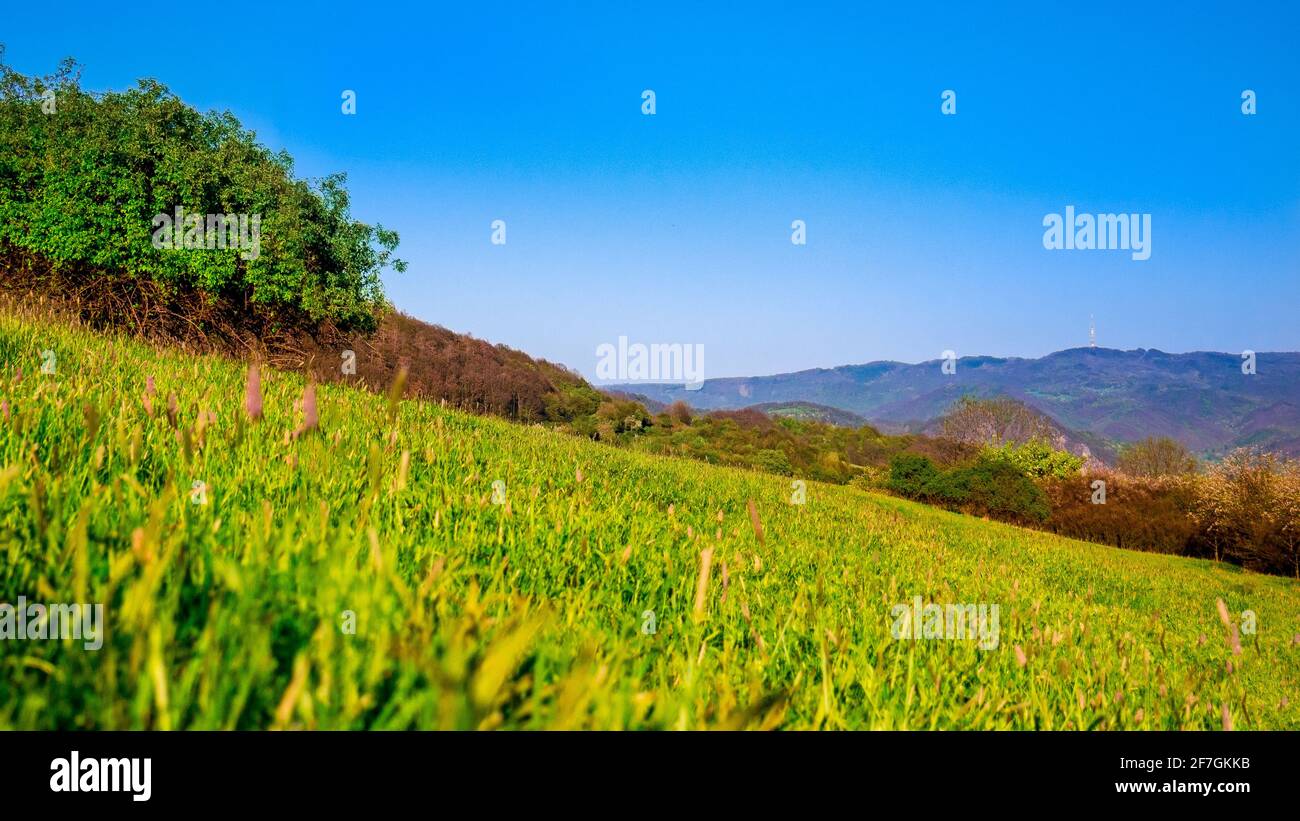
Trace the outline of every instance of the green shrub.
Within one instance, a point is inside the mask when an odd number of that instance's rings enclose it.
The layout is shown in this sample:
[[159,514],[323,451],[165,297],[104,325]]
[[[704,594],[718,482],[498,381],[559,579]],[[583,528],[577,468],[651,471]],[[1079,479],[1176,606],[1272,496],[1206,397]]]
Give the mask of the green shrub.
[[908,498],[919,499],[928,498],[929,488],[938,476],[938,470],[928,457],[907,453],[896,454],[891,460],[889,474],[886,486],[890,491]]
[[[380,272],[386,265],[402,271],[406,264],[391,257],[399,241],[396,233],[352,219],[343,175],[329,176],[313,184],[293,178],[291,157],[268,150],[228,112],[200,114],[152,79],[123,92],[89,93],[79,87],[79,68],[69,59],[47,78],[26,77],[0,62],[0,251],[51,278],[50,285],[119,279],[157,285],[165,295],[196,293],[276,318],[333,323],[343,329],[372,329],[383,301]],[[242,215],[257,227],[256,253],[245,246],[169,250],[155,246],[155,215],[175,216],[178,207],[204,221],[211,215]]]
[[1045,477],[1066,478],[1077,474],[1085,462],[1083,458],[1065,451],[1055,449],[1042,439],[1034,439],[1019,445],[1009,442],[997,446],[991,445],[985,446],[983,453],[991,458],[1005,460],[1014,466],[1022,475],[1037,479]]
[[971,463],[941,470],[924,456],[905,453],[893,457],[886,487],[893,492],[906,497],[973,513],[1024,522],[1040,522],[1046,519],[1050,511],[1044,493],[1011,460],[995,455],[982,455]]
[[965,506],[971,499],[971,475],[969,469],[961,468],[954,468],[937,472],[924,489],[925,495],[921,498],[953,508],[959,508]]
[[593,416],[603,401],[603,394],[583,382],[576,382],[568,385],[556,385],[553,391],[544,397],[545,413],[547,420],[562,422],[568,422],[576,426],[582,418]]
[[651,424],[651,417],[640,403],[630,400],[613,399],[602,402],[596,410],[596,419],[598,426],[602,424],[616,434],[634,431],[639,431]]
[[793,474],[793,467],[788,457],[783,451],[776,449],[762,449],[755,454],[755,466],[761,470],[780,475],[789,476]]
[[983,455],[971,466],[953,469],[953,473],[961,473],[968,492],[968,503],[979,512],[987,515],[1019,521],[1042,522],[1048,518],[1050,510],[1044,493],[1035,482],[1023,474],[1020,467],[1008,459]]

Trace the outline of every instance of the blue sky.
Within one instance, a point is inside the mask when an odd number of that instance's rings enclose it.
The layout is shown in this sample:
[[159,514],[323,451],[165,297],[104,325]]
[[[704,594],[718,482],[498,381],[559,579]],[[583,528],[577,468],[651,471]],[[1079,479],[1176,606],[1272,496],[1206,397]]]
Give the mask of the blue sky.
[[[1,37],[9,64],[26,73],[46,73],[65,55],[83,62],[87,89],[119,89],[153,76],[197,108],[230,109],[268,145],[290,151],[300,177],[346,171],[356,216],[400,231],[408,272],[385,276],[390,299],[410,314],[594,374],[597,345],[617,341],[704,344],[707,377],[762,374],[883,359],[926,361],[942,353],[1033,356],[1086,343],[1090,313],[1103,346],[1170,350],[1300,350],[1300,13],[1292,3],[1233,3],[1216,12],[1176,3],[941,5],[812,4],[630,4],[344,5],[264,3],[248,14],[199,13],[184,4],[133,4],[130,14],[106,14],[100,4],[65,4],[56,20],[31,3],[9,9]],[[1121,251],[1045,251],[1042,218],[1069,205],[1081,212],[1151,213],[1152,256],[1143,262]],[[507,245],[489,242],[494,219],[507,221]],[[357,115],[340,113],[342,90],[357,92]],[[1242,89],[1257,93],[1258,114],[1241,114]],[[789,242],[794,219],[807,223],[807,245]],[[956,91],[957,115],[942,115],[940,94]],[[656,115],[641,114],[643,89],[656,91]]]

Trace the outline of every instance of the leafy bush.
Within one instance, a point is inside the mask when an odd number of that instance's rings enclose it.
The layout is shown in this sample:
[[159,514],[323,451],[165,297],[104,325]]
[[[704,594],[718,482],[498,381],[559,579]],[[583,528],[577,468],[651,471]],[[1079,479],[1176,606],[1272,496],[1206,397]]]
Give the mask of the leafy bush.
[[[603,424],[607,431],[617,434],[639,430],[646,426],[650,423],[650,417],[644,406],[637,402],[630,400],[608,400],[600,404],[596,411],[596,418],[598,427]],[[600,438],[612,438],[607,435]]]
[[762,470],[779,475],[789,476],[793,475],[794,469],[788,457],[783,451],[776,449],[764,449],[757,452],[755,459],[755,466]]
[[547,419],[554,421],[563,421],[575,423],[581,418],[593,416],[603,400],[603,395],[583,381],[575,380],[572,384],[558,386],[553,393],[548,394],[545,398],[545,411]]
[[[871,467],[886,468],[890,456],[926,440],[922,437],[884,435],[870,426],[854,428],[840,427],[818,421],[787,418],[774,419],[759,410],[696,412],[683,402],[677,402],[655,414],[650,424],[619,440],[646,452],[694,458],[712,463],[755,468],[806,479],[845,484]],[[569,428],[576,431],[580,425],[570,424]]]
[[[48,78],[25,77],[0,61],[0,244],[9,268],[39,270],[46,287],[66,288],[107,279],[134,281],[154,286],[167,297],[189,293],[285,321],[330,322],[343,329],[372,329],[383,301],[380,272],[387,265],[401,272],[406,264],[391,257],[399,241],[396,233],[352,219],[343,175],[329,176],[313,184],[293,178],[290,156],[268,150],[228,112],[200,114],[154,80],[144,80],[125,92],[90,93],[79,88],[79,67],[68,59]],[[256,215],[260,219],[256,254],[245,247],[162,249],[154,246],[155,215],[174,215],[178,206],[191,215]]]
[[1009,460],[996,456],[982,455],[972,463],[940,470],[927,457],[904,453],[893,457],[886,487],[893,492],[911,499],[939,504],[954,509],[1018,521],[1041,522],[1047,518],[1049,510],[1044,493]]
[[938,470],[928,457],[903,452],[893,457],[890,463],[890,469],[886,487],[891,491],[905,497],[915,499],[927,499],[939,474]]
[[966,489],[968,504],[982,514],[1024,522],[1042,522],[1048,518],[1050,511],[1043,491],[1029,478],[1025,476],[1020,466],[1005,458],[983,455],[972,466],[956,468],[950,472],[960,475],[955,481]]
[[1009,442],[996,446],[992,445],[985,446],[984,453],[991,458],[1005,461],[1013,465],[1024,476],[1037,479],[1049,476],[1059,478],[1064,478],[1078,473],[1085,461],[1082,457],[1054,448],[1044,440],[1036,438],[1019,445]]

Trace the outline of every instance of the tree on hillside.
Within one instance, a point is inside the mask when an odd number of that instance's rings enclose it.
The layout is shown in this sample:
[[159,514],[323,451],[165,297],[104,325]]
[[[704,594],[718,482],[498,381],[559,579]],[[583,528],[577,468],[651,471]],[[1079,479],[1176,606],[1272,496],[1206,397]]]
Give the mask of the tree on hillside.
[[1195,473],[1197,469],[1197,460],[1182,444],[1169,437],[1157,437],[1153,436],[1127,446],[1121,453],[1117,466],[1123,472],[1133,476],[1150,477],[1179,476]]
[[964,395],[941,420],[943,436],[974,445],[1014,443],[1021,444],[1036,440],[1052,443],[1059,437],[1050,420],[1044,415],[1010,397],[980,398]]
[[1203,538],[1213,546],[1216,558],[1229,557],[1249,568],[1265,572],[1296,573],[1296,549],[1300,542],[1295,515],[1297,511],[1291,493],[1299,486],[1294,477],[1298,467],[1275,454],[1242,447],[1196,479],[1197,498],[1195,507],[1190,515],[1197,524]]
[[1188,514],[1202,539],[1209,544],[1216,562],[1222,559],[1227,545],[1231,544],[1235,535],[1232,530],[1231,514],[1232,504],[1232,491],[1229,481],[1217,468],[1194,481],[1194,502]]

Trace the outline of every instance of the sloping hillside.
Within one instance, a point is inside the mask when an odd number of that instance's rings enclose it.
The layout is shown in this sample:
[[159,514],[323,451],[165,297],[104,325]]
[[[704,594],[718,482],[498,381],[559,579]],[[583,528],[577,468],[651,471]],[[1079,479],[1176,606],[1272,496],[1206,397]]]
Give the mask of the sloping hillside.
[[345,351],[354,353],[352,380],[383,391],[396,379],[399,372],[405,370],[407,395],[443,401],[459,409],[502,416],[521,421],[562,421],[593,412],[604,397],[577,374],[563,367],[514,349],[443,328],[396,311],[387,311],[380,317],[376,333],[331,334],[298,340],[304,352],[293,365],[307,367],[317,379],[350,381],[341,368]]
[[[405,370],[405,394],[446,403],[456,408],[524,421],[564,422],[593,413],[605,396],[572,370],[514,349],[428,323],[392,309],[379,311],[374,330],[344,332],[327,323],[315,328],[292,327],[258,337],[226,325],[199,330],[189,324],[147,323],[138,326],[119,315],[103,313],[108,303],[67,298],[27,279],[0,274],[0,310],[12,310],[40,302],[42,316],[58,316],[102,331],[128,331],[150,341],[200,351],[252,356],[283,369],[309,372],[315,380],[353,384],[383,391]],[[182,312],[179,305],[164,310],[169,315]]]
[[[1292,580],[1251,575],[1205,562],[1121,551],[964,517],[843,487],[809,483],[799,505],[787,479],[613,449],[572,436],[331,384],[305,396],[302,377],[267,369],[260,383],[261,421],[247,418],[245,366],[6,315],[0,320],[0,601],[103,602],[103,647],[34,638],[0,641],[0,728],[727,728],[1300,728],[1299,590]],[[1000,607],[996,641],[894,638],[895,607],[921,603]],[[1238,653],[1215,607],[1220,598],[1240,641]]]

